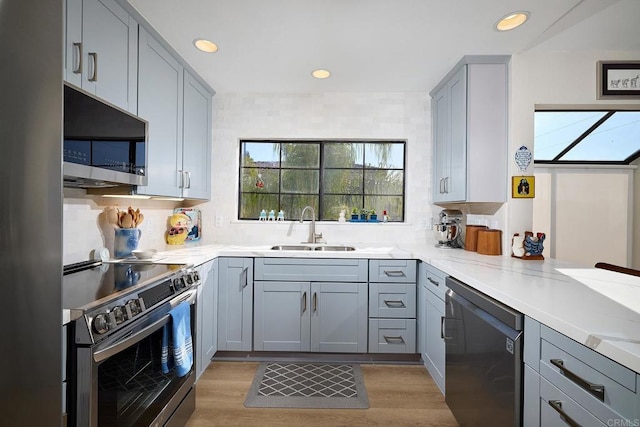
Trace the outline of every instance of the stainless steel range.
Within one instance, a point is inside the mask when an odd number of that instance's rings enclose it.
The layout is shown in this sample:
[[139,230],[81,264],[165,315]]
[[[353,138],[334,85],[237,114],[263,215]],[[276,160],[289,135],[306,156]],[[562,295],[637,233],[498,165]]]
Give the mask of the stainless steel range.
[[195,300],[200,279],[196,271],[185,265],[87,262],[65,266],[63,281],[63,307],[71,310],[71,320],[67,337],[67,369],[69,426],[142,426],[183,425],[195,407],[194,379],[193,368],[187,375],[179,376],[173,371],[162,372],[162,342],[172,318],[171,310],[184,302],[190,304],[189,324],[193,343],[195,340]]

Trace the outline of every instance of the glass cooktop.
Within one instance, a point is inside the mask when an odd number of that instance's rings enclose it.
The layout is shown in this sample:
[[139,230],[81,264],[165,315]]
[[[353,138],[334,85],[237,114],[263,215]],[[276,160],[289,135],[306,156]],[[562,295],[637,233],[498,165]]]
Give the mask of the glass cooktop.
[[148,284],[183,268],[187,266],[183,264],[153,264],[131,263],[96,263],[81,263],[70,266],[65,266],[63,280],[62,294],[63,308],[68,309],[81,309],[85,306],[102,299],[106,301],[120,292],[138,285]]

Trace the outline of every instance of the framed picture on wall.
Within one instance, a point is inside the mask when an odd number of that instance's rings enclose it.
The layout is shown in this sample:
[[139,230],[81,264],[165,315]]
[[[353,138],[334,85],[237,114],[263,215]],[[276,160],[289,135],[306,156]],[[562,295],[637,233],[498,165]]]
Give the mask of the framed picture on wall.
[[512,198],[535,198],[535,176],[512,176]]
[[640,60],[636,61],[597,61],[597,99],[640,99]]

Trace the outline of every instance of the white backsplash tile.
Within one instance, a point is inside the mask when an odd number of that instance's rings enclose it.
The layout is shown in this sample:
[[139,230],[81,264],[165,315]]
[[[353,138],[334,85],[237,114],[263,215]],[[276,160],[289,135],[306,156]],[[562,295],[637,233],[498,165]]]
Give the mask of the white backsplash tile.
[[[434,243],[431,230],[425,229],[423,218],[432,218],[431,190],[432,155],[430,105],[427,93],[404,94],[396,93],[246,94],[225,94],[213,96],[212,197],[211,201],[195,206],[202,210],[202,243],[253,244],[266,244],[285,242],[300,242],[307,239],[309,223],[286,222],[281,224],[265,224],[249,221],[237,221],[237,178],[239,158],[239,140],[243,138],[304,139],[332,138],[339,139],[406,139],[406,191],[405,224],[341,224],[330,222],[318,222],[317,227],[329,242],[340,243],[421,244],[430,245]],[[106,205],[82,194],[81,190],[65,191],[64,210],[64,264],[88,259],[93,248],[105,245],[112,251],[112,236],[99,227],[97,218]],[[165,245],[164,234],[173,206],[165,206],[143,201],[119,201],[122,209],[130,205],[144,209],[145,221],[141,227],[143,233],[140,246],[161,248]]]

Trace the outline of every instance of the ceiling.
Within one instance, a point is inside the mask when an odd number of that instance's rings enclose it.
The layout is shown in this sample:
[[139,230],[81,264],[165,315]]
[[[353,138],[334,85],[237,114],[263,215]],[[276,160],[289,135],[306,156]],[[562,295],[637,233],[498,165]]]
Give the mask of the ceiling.
[[[512,54],[536,49],[640,51],[640,27],[636,24],[640,11],[640,0],[317,0],[128,0],[131,4],[204,79],[218,93],[232,92],[295,93],[328,92],[429,92],[463,55]],[[497,32],[493,27],[500,17],[517,10],[530,11],[530,20],[521,27],[508,32]],[[218,53],[208,54],[195,50],[192,42],[198,38],[206,38],[219,45]],[[313,79],[309,73],[318,67],[332,71],[332,76],[324,80]]]

